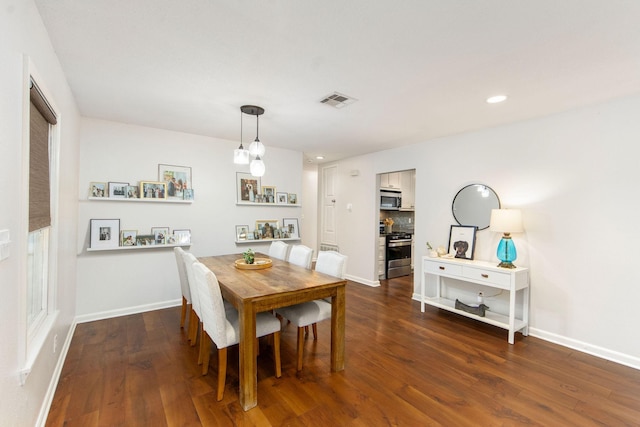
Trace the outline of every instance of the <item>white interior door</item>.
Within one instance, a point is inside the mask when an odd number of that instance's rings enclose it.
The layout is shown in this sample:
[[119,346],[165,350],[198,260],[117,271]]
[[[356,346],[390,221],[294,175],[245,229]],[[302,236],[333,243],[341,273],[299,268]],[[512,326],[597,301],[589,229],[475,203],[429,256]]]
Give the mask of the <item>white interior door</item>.
[[336,209],[336,204],[337,196],[336,192],[337,186],[337,165],[322,168],[322,195],[321,193],[322,205],[321,232],[321,244],[337,245]]

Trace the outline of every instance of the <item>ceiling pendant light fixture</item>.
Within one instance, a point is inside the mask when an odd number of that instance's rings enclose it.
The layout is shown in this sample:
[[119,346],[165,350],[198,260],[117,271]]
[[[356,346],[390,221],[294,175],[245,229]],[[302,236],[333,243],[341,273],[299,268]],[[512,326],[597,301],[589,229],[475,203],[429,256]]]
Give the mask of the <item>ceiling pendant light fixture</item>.
[[240,146],[234,150],[234,163],[237,164],[245,164],[243,165],[249,164],[249,154],[250,156],[249,150],[245,149],[243,145],[242,135],[243,133],[243,119],[242,121],[243,112],[241,108],[241,131]]
[[264,114],[264,109],[258,106],[248,105],[241,106],[241,111],[246,114],[255,115],[256,117],[256,138],[254,142],[252,142],[249,148],[249,153],[251,157],[254,157],[250,164],[250,171],[253,176],[260,177],[264,175],[265,171],[265,165],[262,159],[266,149],[259,139],[259,115]]

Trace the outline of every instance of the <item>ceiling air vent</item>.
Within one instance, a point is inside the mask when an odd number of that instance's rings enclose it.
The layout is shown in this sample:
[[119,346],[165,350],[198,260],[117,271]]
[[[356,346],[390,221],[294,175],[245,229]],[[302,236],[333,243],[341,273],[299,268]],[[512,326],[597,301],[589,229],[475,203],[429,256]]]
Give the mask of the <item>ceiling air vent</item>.
[[332,106],[336,108],[342,108],[353,103],[358,100],[349,96],[336,92],[335,92],[323,98],[320,102],[327,105]]

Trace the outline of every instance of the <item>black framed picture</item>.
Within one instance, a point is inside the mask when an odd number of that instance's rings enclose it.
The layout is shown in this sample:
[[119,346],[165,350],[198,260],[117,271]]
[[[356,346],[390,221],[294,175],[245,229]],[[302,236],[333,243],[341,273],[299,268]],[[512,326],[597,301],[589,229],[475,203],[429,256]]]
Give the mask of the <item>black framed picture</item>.
[[449,254],[454,256],[456,258],[472,260],[474,259],[474,254],[477,226],[451,225],[449,241]]

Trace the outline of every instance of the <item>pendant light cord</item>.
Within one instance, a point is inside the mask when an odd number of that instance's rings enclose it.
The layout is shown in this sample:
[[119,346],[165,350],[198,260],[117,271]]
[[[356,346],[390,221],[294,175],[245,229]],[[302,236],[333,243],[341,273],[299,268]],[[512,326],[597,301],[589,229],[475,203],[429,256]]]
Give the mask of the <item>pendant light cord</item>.
[[259,142],[259,115],[256,115],[257,130],[256,131],[256,141]]

